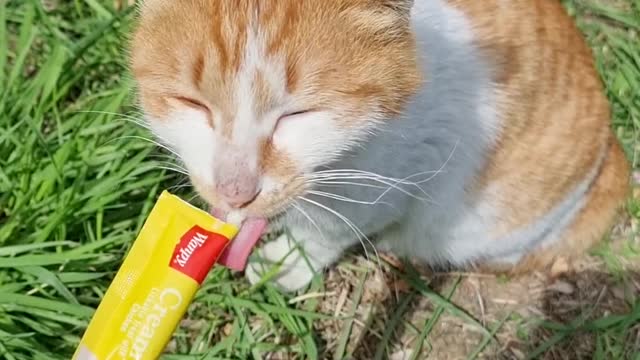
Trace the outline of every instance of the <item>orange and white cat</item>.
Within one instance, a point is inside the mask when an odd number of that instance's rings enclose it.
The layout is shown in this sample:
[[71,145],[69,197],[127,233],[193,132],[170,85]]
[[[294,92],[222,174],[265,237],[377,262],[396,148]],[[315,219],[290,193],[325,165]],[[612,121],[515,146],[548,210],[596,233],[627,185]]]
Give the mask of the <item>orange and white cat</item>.
[[[180,156],[200,194],[218,212],[255,230],[268,220],[272,229],[289,229],[275,240],[257,247],[264,260],[284,263],[275,280],[284,290],[296,290],[306,285],[316,273],[335,262],[351,246],[375,241],[377,247],[433,265],[515,272],[549,268],[556,259],[580,256],[606,233],[628,190],[628,165],[609,125],[610,110],[588,46],[557,0],[193,0],[145,0],[141,6],[139,24],[132,43],[132,65],[145,115],[156,136]],[[261,261],[255,256],[246,271],[250,281],[258,281]]]

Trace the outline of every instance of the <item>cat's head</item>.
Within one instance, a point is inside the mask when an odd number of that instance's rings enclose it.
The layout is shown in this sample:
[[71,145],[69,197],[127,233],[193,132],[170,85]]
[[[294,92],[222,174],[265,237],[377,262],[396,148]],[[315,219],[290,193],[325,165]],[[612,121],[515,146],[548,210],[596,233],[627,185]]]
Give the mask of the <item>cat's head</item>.
[[411,0],[145,0],[141,6],[139,24],[132,42],[132,66],[145,116],[157,137],[177,153],[185,165],[198,192],[209,204],[226,211],[242,207],[251,216],[270,216],[281,210],[305,190],[305,181],[316,169],[337,159],[341,153],[362,141],[381,123],[397,116],[421,83],[410,24]]

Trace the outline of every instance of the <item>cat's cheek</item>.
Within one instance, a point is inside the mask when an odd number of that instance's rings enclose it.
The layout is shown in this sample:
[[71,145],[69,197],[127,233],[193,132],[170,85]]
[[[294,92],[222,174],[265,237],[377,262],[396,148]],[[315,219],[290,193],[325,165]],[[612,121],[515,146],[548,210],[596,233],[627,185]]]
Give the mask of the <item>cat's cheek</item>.
[[316,114],[314,115],[280,123],[273,136],[272,141],[275,148],[288,154],[297,168],[303,171],[309,171],[318,166],[325,164],[333,159],[335,149],[343,148],[346,140],[345,132],[336,126],[331,115],[327,114]]
[[199,111],[186,109],[188,110],[172,112],[167,119],[156,120],[150,121],[151,128],[155,136],[177,154],[186,167],[189,173],[193,177],[197,177],[199,181],[206,185],[213,185],[214,154],[215,156],[216,137],[214,132],[207,120],[206,115]]
[[267,175],[265,175],[262,180],[262,190],[266,193],[278,193],[282,192],[285,187],[285,184],[276,177]]

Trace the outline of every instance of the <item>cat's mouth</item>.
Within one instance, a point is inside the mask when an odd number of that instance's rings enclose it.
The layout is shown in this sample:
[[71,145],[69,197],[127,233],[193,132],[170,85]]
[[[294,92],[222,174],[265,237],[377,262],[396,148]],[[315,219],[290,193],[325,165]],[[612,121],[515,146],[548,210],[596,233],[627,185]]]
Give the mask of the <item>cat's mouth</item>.
[[[247,264],[248,259],[254,247],[260,239],[267,225],[267,218],[248,217],[241,222],[240,230],[236,236],[227,247],[219,259],[218,263],[233,270],[239,271],[243,271]],[[214,208],[210,212],[216,217],[225,221],[227,220],[227,213],[219,209]]]

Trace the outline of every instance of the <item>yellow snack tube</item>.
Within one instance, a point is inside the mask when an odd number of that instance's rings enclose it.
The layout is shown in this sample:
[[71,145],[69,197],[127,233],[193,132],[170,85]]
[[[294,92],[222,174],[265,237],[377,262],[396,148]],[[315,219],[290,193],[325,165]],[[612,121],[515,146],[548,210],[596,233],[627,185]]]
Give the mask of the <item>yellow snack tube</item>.
[[228,244],[238,232],[238,228],[215,218],[165,191],[161,195],[97,309],[74,355],[73,360],[157,359],[164,350],[202,282]]

